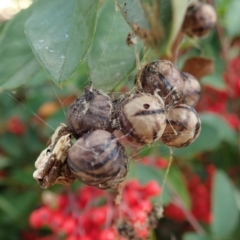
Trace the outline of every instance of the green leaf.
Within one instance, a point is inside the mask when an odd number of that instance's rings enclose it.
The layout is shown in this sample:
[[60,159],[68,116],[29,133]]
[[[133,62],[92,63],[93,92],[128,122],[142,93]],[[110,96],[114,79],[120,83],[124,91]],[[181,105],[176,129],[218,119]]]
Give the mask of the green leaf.
[[225,24],[227,31],[227,32],[230,37],[239,36],[240,34],[240,30],[239,26],[240,18],[239,12],[240,8],[240,1],[234,0],[230,1],[228,2],[230,2],[228,7],[227,10],[225,17]]
[[[11,158],[12,159],[16,158],[17,159],[24,155],[23,149],[23,145],[20,139],[14,135],[9,133],[10,134],[5,134],[4,137],[0,137],[0,148],[2,148]],[[14,147],[14,152],[13,149],[13,145]]]
[[160,50],[159,50],[163,56],[171,54],[169,52],[169,50],[168,45],[171,34],[172,24],[173,14],[172,1],[160,0],[160,19],[159,19],[163,28],[164,34],[163,38],[159,44]]
[[214,177],[213,183],[212,202],[211,204],[212,208],[213,220],[211,225],[211,229],[213,234],[220,239],[223,239],[231,234],[237,226],[238,221],[239,217],[239,212],[237,206],[234,189],[232,184],[229,179],[225,173],[221,171],[217,171]]
[[186,233],[185,235],[184,233],[183,240],[211,240],[210,237],[206,236],[201,236],[197,234],[193,233]]
[[11,160],[7,157],[0,155],[0,169],[2,169],[12,164]]
[[19,12],[5,27],[1,35],[0,42],[0,57],[1,61],[0,68],[0,91],[3,90],[16,88],[24,84],[33,78],[42,69],[40,65],[34,55],[27,41],[26,37],[24,33],[24,26],[25,22],[28,18],[32,12],[32,6],[26,10]]
[[70,77],[78,67],[85,56],[89,47],[90,47],[94,33],[98,6],[98,0],[90,0],[86,1],[76,0],[69,1],[61,0],[54,0],[50,1],[46,0],[42,0],[37,2],[34,12],[27,21],[25,26],[26,30],[26,34],[29,40],[31,46],[36,56],[44,68],[55,82],[60,83]]
[[14,169],[16,170],[11,171],[9,178],[8,176],[8,181],[13,184],[15,185],[22,186],[32,186],[37,183],[33,177],[33,173],[34,169],[33,168],[25,169],[27,168],[22,168],[21,171]]
[[174,155],[179,157],[190,158],[198,153],[209,151],[216,149],[220,144],[223,141],[227,142],[233,145],[236,145],[237,141],[237,136],[235,132],[230,128],[226,122],[221,119],[218,115],[207,113],[202,113],[201,115],[200,113],[201,123],[201,131],[199,137],[193,143],[186,147],[177,149],[174,149]]
[[171,183],[171,187],[174,188],[174,189],[179,196],[183,202],[185,207],[188,209],[192,208],[191,207],[191,203],[189,193],[186,186],[186,181],[182,173],[179,169],[172,167],[171,168],[169,172],[167,180],[170,185]]
[[124,19],[120,12],[116,12],[115,9],[114,1],[110,0],[106,0],[103,5],[99,12],[97,20],[97,24],[95,36],[88,55],[88,64],[90,71],[90,76],[91,80],[94,84],[95,88],[107,89],[109,90],[117,86],[120,82],[122,80],[127,77],[130,73],[135,67],[135,58],[134,49],[126,44],[126,38],[129,32],[130,32],[130,28]]
[[[200,113],[201,121],[204,122],[206,124],[213,126],[217,129],[219,137],[219,140],[222,141],[228,142],[229,144],[236,145],[237,143],[237,135],[235,131],[219,116],[215,114],[206,113],[202,113],[201,115]],[[215,138],[214,139],[215,141]]]
[[[223,73],[225,70],[225,63],[223,59],[224,58],[219,57],[219,53],[222,52],[222,47],[220,41],[219,36],[216,30],[210,33],[207,37],[202,39],[199,44],[204,50],[204,55],[209,58],[211,58],[214,60],[215,70],[213,74],[209,75],[206,76],[201,79],[201,83],[203,84],[212,86],[219,89],[224,89],[225,85],[223,78]],[[203,53],[199,51],[200,55]]]
[[239,211],[240,211],[240,191],[239,190],[235,190],[235,194],[237,206]]
[[147,30],[150,28],[147,17],[145,14],[144,10],[140,1],[141,0],[136,0],[128,1],[128,2],[125,0],[117,0],[117,5],[120,9],[123,16],[127,22],[131,27],[135,25],[139,26],[139,27],[144,29]]
[[178,34],[181,29],[182,24],[184,19],[185,14],[189,1],[190,0],[180,0],[182,1],[176,0],[171,0],[172,12],[172,19],[170,36],[167,47],[169,49],[166,51],[170,52],[173,44]]
[[3,197],[5,196],[0,196],[0,210],[4,211],[4,212],[12,218],[13,218],[13,219],[17,217],[18,213],[17,209],[16,208],[13,204],[9,203],[9,201],[8,200]]

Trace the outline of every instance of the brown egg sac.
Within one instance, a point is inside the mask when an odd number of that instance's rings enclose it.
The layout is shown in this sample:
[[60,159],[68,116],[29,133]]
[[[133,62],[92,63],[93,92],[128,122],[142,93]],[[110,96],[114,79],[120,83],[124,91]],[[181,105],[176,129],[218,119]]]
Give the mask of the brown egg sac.
[[162,142],[168,146],[176,147],[177,148],[184,147],[190,144],[191,143],[199,136],[201,127],[201,123],[197,113],[194,108],[185,104],[179,104],[170,109],[167,115],[167,125],[165,130],[161,138]]
[[90,88],[92,87],[86,87],[84,95],[77,98],[71,105],[67,113],[67,126],[75,138],[79,138],[84,134],[89,131],[97,129],[101,129],[105,130],[112,131],[111,126],[113,108],[112,106],[112,102],[109,96],[104,94],[97,90]]
[[72,173],[76,178],[88,185],[96,187],[102,189],[116,189],[119,183],[121,183],[125,178],[127,174],[128,168],[128,159],[124,150],[122,146],[112,134],[106,131],[102,130],[95,130],[84,135],[83,137],[79,138],[69,150],[68,158],[67,162]]
[[166,105],[166,106],[171,105],[175,105],[181,99],[182,95],[183,80],[180,71],[175,67],[173,63],[167,60],[156,60],[146,65],[140,74],[139,79],[143,92],[147,93],[156,94],[156,93],[161,97],[162,97]]
[[119,115],[120,129],[124,135],[125,134],[127,139],[133,143],[139,145],[150,144],[159,139],[162,135],[165,129],[166,125],[166,116],[164,110],[164,104],[160,97],[157,97],[150,94],[141,93],[137,93],[125,100],[122,104],[121,109]]
[[201,37],[207,34],[215,25],[217,20],[217,16],[214,7],[209,4],[201,2],[196,2],[196,1],[191,4],[190,5],[187,10],[186,13],[182,28],[182,31],[191,37],[192,37],[196,36]]
[[188,73],[184,72],[182,72],[182,74],[184,82],[183,89],[183,93],[184,103],[185,103],[190,106],[195,107],[197,104],[200,98],[201,91],[201,87],[199,81],[192,75]]

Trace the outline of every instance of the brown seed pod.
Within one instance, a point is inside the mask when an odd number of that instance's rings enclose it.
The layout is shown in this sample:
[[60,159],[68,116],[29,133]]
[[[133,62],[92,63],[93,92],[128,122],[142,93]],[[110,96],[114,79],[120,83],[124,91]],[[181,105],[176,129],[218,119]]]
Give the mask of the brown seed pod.
[[113,110],[112,103],[110,97],[91,87],[87,87],[85,90],[85,95],[78,97],[71,105],[67,113],[67,126],[75,138],[79,138],[84,134],[89,131],[97,129],[101,129],[105,130],[112,131],[111,126],[112,114]]
[[186,146],[193,142],[199,135],[200,133],[201,123],[197,113],[194,108],[185,104],[179,104],[170,109],[167,115],[167,126],[161,138],[162,142],[168,146],[177,147],[177,148]]
[[125,179],[128,169],[128,159],[124,150],[122,146],[112,134],[106,131],[102,130],[95,130],[84,135],[83,137],[79,138],[69,150],[68,159],[68,164],[73,175],[78,179],[88,185],[94,186],[101,189],[116,189],[119,183],[120,183]]
[[183,80],[180,71],[175,67],[173,63],[167,60],[156,60],[146,65],[140,74],[139,79],[143,92],[153,94],[157,93],[161,97],[162,97],[166,105],[166,106],[171,105],[171,106],[177,103],[181,99],[182,95]]
[[126,99],[122,104],[121,109],[119,115],[119,121],[121,129],[120,129],[132,143],[139,144],[139,145],[150,144],[155,141],[159,139],[162,135],[165,129],[166,125],[166,116],[164,110],[164,104],[160,97],[157,97],[150,94],[141,93],[137,93]]
[[199,100],[201,91],[201,87],[199,81],[192,75],[188,73],[184,72],[182,72],[183,80],[184,80],[183,91],[184,102],[188,105],[194,107],[195,107]]
[[201,37],[207,34],[215,25],[217,20],[217,16],[214,8],[209,4],[201,2],[196,1],[191,4],[190,5],[187,10],[186,13],[182,28],[182,31],[191,37],[192,37],[196,36]]

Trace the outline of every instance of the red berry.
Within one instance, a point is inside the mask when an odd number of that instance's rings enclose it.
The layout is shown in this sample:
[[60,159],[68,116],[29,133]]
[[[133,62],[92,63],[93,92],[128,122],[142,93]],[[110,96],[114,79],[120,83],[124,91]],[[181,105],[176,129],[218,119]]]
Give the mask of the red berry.
[[69,199],[67,195],[59,195],[58,198],[58,205],[57,203],[58,209],[60,209],[61,210],[67,207],[69,203]]
[[152,180],[148,182],[142,189],[143,194],[148,197],[157,196],[159,193],[160,195],[161,190],[160,187],[156,181]]
[[70,235],[66,237],[66,240],[79,240],[80,238],[75,235]]
[[108,208],[108,206],[101,206],[103,207],[96,208],[92,210],[91,219],[93,224],[97,225],[95,226],[100,226],[104,224],[107,218]]
[[169,204],[166,208],[165,206],[164,212],[164,216],[166,216],[166,217],[176,221],[178,222],[182,222],[186,220],[186,217],[182,209],[179,207],[173,204]]
[[138,191],[130,190],[126,190],[124,196],[124,200],[129,207],[134,206],[137,204],[138,204],[138,202],[140,199],[140,195]]
[[46,207],[42,207],[31,213],[29,221],[30,221],[30,225],[36,228],[40,227],[44,225],[46,225],[51,221],[52,213],[50,209]]
[[125,190],[129,190],[138,191],[141,187],[140,183],[135,179],[134,179],[130,181],[126,184],[125,189]]
[[94,239],[90,236],[88,235],[84,235],[79,237],[78,236],[77,240],[92,240]]
[[18,117],[12,117],[9,121],[8,126],[8,130],[12,133],[16,135],[23,135],[25,132],[25,128],[21,121],[20,121]]
[[152,204],[149,200],[145,199],[147,200],[144,199],[140,201],[138,205],[142,210],[143,211],[147,213],[149,213],[152,209],[153,205]]
[[134,209],[133,210],[133,215],[132,213],[131,218],[134,224],[135,223],[145,223],[147,220],[147,216],[146,211],[145,213],[142,209],[138,208],[138,209],[136,208]]
[[211,176],[215,173],[216,169],[214,165],[209,164],[206,168],[206,170],[209,176],[210,175]]
[[94,187],[87,186],[83,186],[85,187],[82,187],[78,193],[78,199],[80,207],[80,208],[84,208],[87,204],[97,196],[97,194],[100,194],[100,190],[96,192]]
[[62,214],[59,212],[57,212],[53,214],[51,221],[49,224],[49,226],[52,230],[54,232],[58,232],[62,230],[62,227],[66,217]]
[[194,175],[192,176],[191,176],[190,180],[189,178],[188,187],[190,192],[195,189],[196,185],[198,185],[200,183],[200,179],[199,176],[195,175]]
[[198,198],[199,197],[206,198],[208,195],[208,191],[205,185],[204,184],[200,184],[196,187],[195,191],[194,191]]
[[168,161],[166,159],[162,158],[158,159],[156,161],[156,166],[162,169],[167,168],[168,164]]
[[37,211],[33,211],[30,215],[29,217],[29,221],[30,225],[34,228],[39,228],[43,225],[42,220],[39,216],[38,212]]
[[115,237],[115,233],[113,229],[106,229],[102,231],[99,237],[99,240],[113,240],[117,239]]
[[71,234],[72,233],[76,230],[77,226],[75,219],[72,217],[66,217],[64,220],[63,224],[62,222],[61,231],[62,231],[67,234]]
[[91,208],[90,210],[85,213],[80,215],[78,221],[79,221],[79,225],[80,225],[86,230],[92,229],[92,225],[93,225],[91,220],[92,214]]
[[147,238],[149,235],[149,229],[145,227],[141,227],[141,228],[137,230],[137,234],[140,238],[144,239],[148,239]]

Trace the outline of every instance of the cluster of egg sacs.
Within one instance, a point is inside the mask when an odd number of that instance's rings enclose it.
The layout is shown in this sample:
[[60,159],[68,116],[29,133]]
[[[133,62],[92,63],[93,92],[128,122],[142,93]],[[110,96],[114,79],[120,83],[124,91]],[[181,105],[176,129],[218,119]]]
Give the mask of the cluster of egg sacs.
[[179,147],[186,146],[196,139],[199,133],[200,127],[200,120],[196,112],[193,107],[198,101],[200,94],[200,86],[197,80],[192,76],[186,73],[180,73],[170,61],[159,60],[146,65],[139,74],[136,86],[131,94],[127,93],[113,99],[108,95],[98,90],[87,87],[84,95],[77,98],[70,107],[67,114],[67,127],[71,133],[77,140],[69,150],[68,157],[68,164],[74,176],[86,184],[94,186],[102,189],[115,188],[125,179],[128,171],[128,158],[123,147],[112,133],[116,130],[121,131],[128,140],[137,145],[143,145],[150,144],[159,140],[168,146]]
[[[165,145],[178,148],[187,146],[197,138],[200,132],[201,125],[199,117],[194,108],[200,97],[201,88],[197,79],[193,76],[187,73],[181,72],[169,61],[165,60],[158,60],[146,65],[138,77],[137,81],[139,82],[140,88],[144,94],[148,94],[148,104],[146,103],[142,104],[142,116],[146,115],[148,118],[147,126],[143,127],[141,133],[143,135],[145,131],[152,130],[152,136],[146,133],[145,136],[141,136],[141,142],[146,143],[147,144],[160,139]],[[145,113],[143,110],[145,108]]]
[[77,98],[70,107],[67,113],[67,126],[72,135],[78,140],[69,149],[67,162],[72,174],[78,179],[88,185],[94,186],[101,189],[116,189],[119,184],[125,179],[128,171],[128,158],[123,147],[112,133],[115,129],[112,127],[113,113],[113,102],[109,96],[91,87],[86,87],[84,95]]

